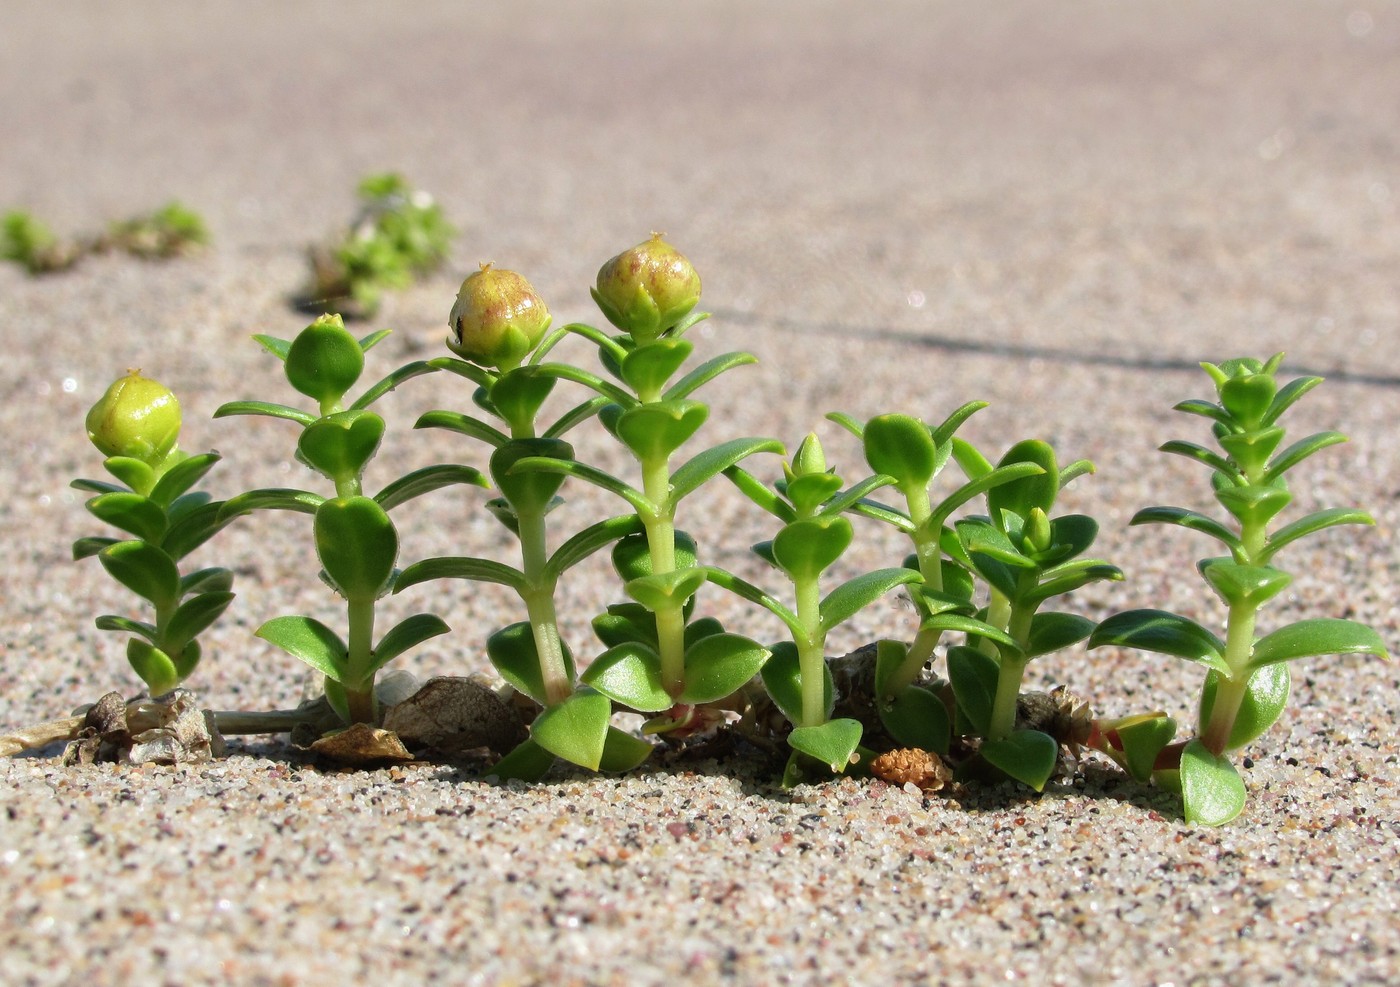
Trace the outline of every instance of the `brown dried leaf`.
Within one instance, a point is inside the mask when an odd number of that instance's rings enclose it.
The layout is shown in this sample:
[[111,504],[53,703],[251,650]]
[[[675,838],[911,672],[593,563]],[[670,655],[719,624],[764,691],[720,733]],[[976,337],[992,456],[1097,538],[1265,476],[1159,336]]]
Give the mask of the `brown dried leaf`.
[[479,680],[462,677],[436,677],[429,680],[411,696],[389,708],[384,718],[384,728],[394,731],[406,745],[418,748],[431,748],[447,754],[458,754],[485,747],[501,754],[513,749],[527,737],[525,723],[518,710],[500,698],[493,689]]
[[355,766],[366,766],[408,762],[414,760],[397,735],[391,731],[374,727],[368,724],[359,723],[337,732],[322,737],[309,745],[311,751],[340,763]]

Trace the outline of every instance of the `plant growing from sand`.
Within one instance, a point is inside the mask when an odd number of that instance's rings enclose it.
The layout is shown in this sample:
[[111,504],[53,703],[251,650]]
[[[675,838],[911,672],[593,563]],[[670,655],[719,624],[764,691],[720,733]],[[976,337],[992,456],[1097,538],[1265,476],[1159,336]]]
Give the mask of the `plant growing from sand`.
[[1266,362],[1244,358],[1202,365],[1215,384],[1218,401],[1186,400],[1175,409],[1208,419],[1221,452],[1187,441],[1168,441],[1161,450],[1195,459],[1210,469],[1213,494],[1231,520],[1224,521],[1181,507],[1150,507],[1136,513],[1131,524],[1166,523],[1204,534],[1220,543],[1229,554],[1201,559],[1196,568],[1227,609],[1224,639],[1193,619],[1158,609],[1137,609],[1111,616],[1094,631],[1089,646],[1116,645],[1167,654],[1205,665],[1208,671],[1199,701],[1198,738],[1168,747],[1172,733],[1155,718],[1133,721],[1129,744],[1102,735],[1096,747],[1181,791],[1187,820],[1218,826],[1236,817],[1245,806],[1246,790],[1228,755],[1262,735],[1283,713],[1290,690],[1289,662],[1299,658],[1352,653],[1389,654],[1374,630],[1353,620],[1319,617],[1287,624],[1260,637],[1257,626],[1260,610],[1293,582],[1290,574],[1272,564],[1277,553],[1297,540],[1340,524],[1375,524],[1367,513],[1346,507],[1315,511],[1271,531],[1271,524],[1293,500],[1284,475],[1318,451],[1346,440],[1336,431],[1317,432],[1280,449],[1286,434],[1278,420],[1296,401],[1322,381],[1317,376],[1300,377],[1280,386],[1276,378],[1284,354],[1279,353]]
[[[1132,523],[1169,523],[1213,537],[1229,554],[1204,559],[1197,568],[1228,609],[1223,638],[1194,619],[1157,609],[1128,610],[1101,623],[1045,605],[1092,583],[1122,580],[1118,567],[1088,555],[1099,528],[1087,515],[1056,513],[1062,488],[1094,468],[1085,459],[1064,464],[1045,441],[1017,441],[995,464],[957,432],[985,404],[970,400],[934,426],[905,413],[828,416],[856,438],[871,474],[847,486],[814,433],[802,440],[769,485],[750,457],[788,451],[774,438],[736,438],[687,452],[712,412],[696,395],[719,375],[755,361],[747,352],[724,353],[690,366],[701,281],[689,261],[659,235],[603,264],[592,294],[614,332],[575,322],[554,329],[545,302],[522,276],[487,264],[464,281],[450,315],[449,356],[407,363],[351,399],[379,331],[357,339],[334,314],[320,317],[292,340],[257,336],[312,409],[251,399],[222,405],[216,415],[268,415],[299,427],[295,458],[331,484],[327,495],[297,488],[251,489],[221,504],[192,489],[219,457],[178,452],[179,407],[166,389],[135,374],[117,382],[89,416],[88,428],[119,484],[82,479],[92,513],[132,537],[80,539],[75,556],[97,555],[109,572],[155,608],[153,622],[103,615],[98,626],[132,634],[127,656],[154,695],[170,690],[193,671],[200,654],[196,640],[232,599],[227,569],[178,573],[177,561],[235,518],[268,508],[309,514],[323,580],[345,601],[344,634],[309,615],[274,616],[255,632],[320,672],[325,696],[317,711],[213,715],[220,728],[370,731],[420,698],[380,708],[375,675],[390,661],[449,628],[436,613],[417,613],[376,638],[376,604],[385,595],[438,579],[501,583],[519,594],[524,617],[461,634],[464,653],[483,649],[506,685],[473,693],[503,725],[486,740],[493,775],[536,780],[561,759],[590,770],[627,771],[647,760],[657,744],[677,749],[721,739],[786,753],[785,782],[870,773],[932,790],[946,781],[1013,780],[1039,792],[1086,747],[1103,752],[1135,779],[1180,789],[1188,821],[1221,825],[1242,811],[1246,790],[1228,758],[1279,718],[1289,693],[1287,662],[1300,657],[1386,650],[1374,631],[1349,619],[1307,619],[1259,635],[1259,611],[1290,584],[1274,555],[1297,540],[1336,525],[1372,523],[1361,510],[1330,508],[1272,528],[1291,500],[1284,474],[1343,437],[1324,431],[1285,446],[1280,417],[1320,379],[1275,380],[1282,358],[1204,364],[1219,401],[1185,400],[1178,409],[1210,420],[1220,451],[1181,441],[1162,447],[1207,465],[1225,521],[1183,508],[1148,507]],[[1063,689],[1047,694],[1024,689],[1029,661],[1087,642],[1091,648],[1111,645],[1166,653],[1207,666],[1196,739],[1175,742],[1176,724],[1160,711],[1104,719]],[[367,495],[364,477],[389,427],[371,404],[413,379],[468,382],[474,409],[428,411],[416,423],[483,444],[489,469],[443,463],[419,468]],[[491,486],[498,495],[483,504],[519,543],[519,565],[468,554],[442,554],[398,570],[399,532],[389,513],[422,494],[450,485]],[[773,592],[715,565],[713,520],[699,491],[722,473],[777,526],[753,550],[787,580]],[[564,641],[556,597],[577,565],[607,547],[622,599],[590,619],[599,650],[577,666]],[[841,658],[826,654],[828,633],[897,587],[909,595],[918,621],[909,642],[886,637]],[[591,522],[552,548],[548,517],[568,482],[591,484],[623,501],[623,512]],[[733,593],[785,627],[788,639],[766,645],[696,611],[707,584]],[[857,539],[893,527],[910,551],[828,588],[824,583]],[[578,458],[566,436],[586,428],[619,445],[636,468],[631,481]],[[58,720],[46,730],[0,741],[7,752],[75,728]],[[603,372],[557,357],[563,343],[584,342]],[[584,390],[551,421],[543,409],[556,391]],[[645,717],[640,737],[613,722],[620,711]]]
[[366,352],[388,333],[384,330],[356,340],[337,316],[323,316],[290,341],[267,336],[255,338],[281,362],[291,387],[316,402],[316,412],[260,401],[237,401],[220,406],[215,416],[262,415],[290,421],[301,427],[295,458],[334,484],[332,497],[298,489],[276,488],[251,490],[227,500],[219,515],[225,520],[256,510],[288,510],[312,515],[315,544],[325,582],[346,601],[347,633],[345,638],[314,617],[288,615],[267,621],[255,632],[323,674],[327,699],[347,724],[370,724],[379,720],[373,681],[378,670],[402,653],[449,629],[438,616],[422,612],[405,619],[375,641],[376,602],[394,588],[399,538],[388,512],[405,501],[450,484],[486,484],[479,470],[451,463],[425,467],[389,483],[373,496],[364,495],[363,473],[378,449],[386,428],[383,418],[368,409],[374,401],[404,381],[432,369],[421,361],[398,369],[347,404],[347,394],[363,372]]

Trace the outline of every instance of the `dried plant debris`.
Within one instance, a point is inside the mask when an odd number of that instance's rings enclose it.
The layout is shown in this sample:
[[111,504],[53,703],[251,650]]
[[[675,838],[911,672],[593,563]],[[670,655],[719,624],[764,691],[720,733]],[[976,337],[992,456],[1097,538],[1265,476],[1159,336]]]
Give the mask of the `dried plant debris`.
[[436,677],[428,680],[412,696],[389,708],[384,717],[384,727],[395,732],[407,746],[416,749],[430,749],[450,756],[484,748],[500,753],[512,750],[527,737],[525,721],[518,707],[508,702],[480,679],[464,677]]
[[324,736],[311,743],[308,749],[319,755],[349,766],[375,766],[415,760],[394,732],[362,723],[356,723],[349,727]]
[[78,737],[69,744],[64,753],[64,763],[69,765],[98,763],[157,764],[197,763],[223,756],[225,745],[212,716],[199,708],[193,693],[178,690],[160,699],[141,698],[128,702],[116,692],[106,694],[86,712]]
[[877,777],[887,782],[907,787],[913,786],[922,792],[937,792],[952,780],[952,771],[937,754],[914,748],[899,748],[880,755],[871,762],[871,771]]

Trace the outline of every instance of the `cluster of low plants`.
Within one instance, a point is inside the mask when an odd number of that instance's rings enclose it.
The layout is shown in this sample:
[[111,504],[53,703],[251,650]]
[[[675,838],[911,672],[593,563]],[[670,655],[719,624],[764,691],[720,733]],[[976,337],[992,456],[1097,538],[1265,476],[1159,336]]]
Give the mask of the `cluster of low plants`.
[[362,179],[357,189],[359,208],[354,218],[333,242],[309,246],[307,256],[311,275],[300,302],[303,308],[333,312],[349,319],[371,318],[378,312],[385,292],[407,289],[415,280],[439,269],[445,263],[455,231],[447,221],[440,206],[428,192],[413,187],[399,174],[382,172]]
[[167,259],[186,255],[208,244],[210,238],[206,224],[199,214],[178,202],[172,201],[154,211],[111,223],[104,233],[65,240],[59,237],[45,224],[27,212],[11,211],[0,222],[0,258],[20,265],[32,276],[70,269],[86,256],[118,251],[144,259]]
[[[322,316],[291,340],[256,336],[301,400],[294,404],[250,398],[223,404],[216,415],[265,415],[286,421],[294,456],[323,489],[253,489],[217,502],[194,488],[219,458],[179,451],[180,408],[168,389],[134,372],[116,382],[88,416],[88,430],[116,483],[81,479],[91,513],[123,536],[84,538],[74,545],[145,602],[146,617],[100,616],[97,626],[128,635],[128,660],[156,697],[177,687],[199,663],[198,637],[232,601],[227,568],[180,569],[183,559],[226,526],[265,509],[306,514],[323,581],[340,600],[340,630],[312,615],[268,615],[256,632],[315,670],[325,690],[316,733],[376,730],[389,719],[376,678],[385,666],[425,640],[452,633],[461,653],[485,652],[504,684],[493,697],[518,717],[519,735],[491,754],[491,775],[538,780],[560,759],[590,770],[630,771],[662,745],[782,750],[786,784],[867,772],[932,789],[949,776],[966,783],[1010,780],[1038,791],[1087,749],[1103,753],[1135,779],[1179,790],[1188,821],[1221,825],[1243,810],[1246,790],[1230,759],[1281,716],[1288,696],[1290,660],[1360,652],[1389,657],[1377,633],[1356,621],[1322,617],[1267,627],[1260,613],[1291,581],[1275,558],[1295,541],[1336,525],[1373,523],[1365,512],[1342,506],[1275,524],[1289,504],[1288,474],[1343,436],[1326,431],[1285,444],[1284,413],[1321,379],[1279,380],[1281,356],[1203,364],[1216,394],[1176,406],[1209,425],[1217,448],[1176,440],[1161,448],[1203,464],[1224,517],[1158,505],[1138,512],[1132,524],[1170,524],[1210,538],[1224,554],[1203,559],[1197,569],[1226,611],[1218,630],[1167,610],[1133,609],[1097,622],[1060,602],[1088,584],[1123,581],[1121,568],[1092,554],[1098,523],[1056,507],[1064,487],[1095,472],[1088,460],[1064,460],[1048,442],[1027,438],[992,458],[957,433],[985,404],[968,401],[932,422],[898,411],[859,420],[838,411],[827,416],[863,460],[839,473],[815,431],[790,448],[773,436],[699,440],[712,410],[699,396],[709,383],[756,360],[742,351],[694,360],[700,279],[688,260],[658,235],[604,264],[592,294],[610,329],[576,322],[554,328],[546,303],[520,274],[486,265],[465,280],[450,314],[449,354],[396,367],[352,398],[380,332],[356,338],[337,315]],[[1204,665],[1197,729],[1178,740],[1178,724],[1159,711],[1103,719],[1065,688],[1042,694],[1023,686],[1030,661],[1082,645],[1143,649]],[[446,552],[402,566],[394,513],[419,496],[464,486],[491,489],[476,501],[518,542],[518,558],[484,558],[444,536]],[[439,462],[367,487],[373,459],[390,427],[370,406],[392,389],[434,385],[449,407],[422,414],[414,426],[453,432],[442,447],[478,466]],[[504,584],[520,601],[496,627],[450,630],[437,614],[420,612],[383,631],[375,625],[378,600],[433,582]],[[766,520],[770,537],[751,547],[771,575],[759,585],[721,567],[703,493],[711,483],[733,484]],[[580,662],[561,635],[557,590],[581,561],[610,552],[616,600],[589,618],[597,645]],[[913,602],[905,626],[845,657],[828,655],[828,635],[863,609],[897,591]],[[830,574],[857,538],[887,524],[908,544],[888,565],[835,581]],[[726,629],[703,605],[720,590],[775,616],[782,636],[761,641]],[[584,483],[616,497],[618,512],[571,532],[551,524],[562,493]],[[620,445],[630,468],[618,475],[578,456],[569,436],[586,428]],[[640,730],[619,727],[618,713],[639,714]]]

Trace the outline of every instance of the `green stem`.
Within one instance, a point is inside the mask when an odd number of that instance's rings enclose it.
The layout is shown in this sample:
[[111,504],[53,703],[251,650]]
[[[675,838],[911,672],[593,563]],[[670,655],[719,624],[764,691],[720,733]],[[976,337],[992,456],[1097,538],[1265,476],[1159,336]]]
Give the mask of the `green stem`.
[[[990,740],[1004,739],[1014,731],[1018,700],[1025,671],[1030,659],[1008,653],[1001,655],[997,686],[988,734]],[[1007,627],[1008,634],[1024,648],[1028,643],[1031,622],[1034,615],[1034,607],[1013,607]]]
[[375,602],[373,598],[363,599],[352,599],[348,601],[347,677],[344,683],[352,723],[366,722],[372,724],[375,720],[375,702],[373,694],[374,676],[370,670],[373,657],[372,645],[375,615]]
[[[931,538],[926,525],[932,515],[932,505],[926,488],[917,487],[910,489],[902,489],[910,518],[915,526],[913,537],[919,570],[924,580],[923,586],[932,592],[941,592],[943,588],[942,573],[942,553],[939,541],[940,532],[933,532]],[[924,666],[933,656],[941,637],[941,632],[921,629],[912,642],[898,678],[904,680],[901,686],[911,684]]]
[[546,577],[547,549],[545,517],[542,511],[517,515],[523,570],[530,587],[523,595],[534,639],[547,705],[555,705],[572,695],[573,687],[558,629],[554,598],[554,581]]
[[1210,716],[1201,739],[1212,754],[1220,755],[1227,749],[1229,739],[1248,689],[1250,674],[1248,666],[1254,643],[1254,633],[1258,609],[1254,604],[1239,604],[1230,608],[1227,629],[1225,660],[1230,669],[1230,674],[1219,679]]
[[[675,571],[675,540],[673,516],[674,505],[671,499],[669,463],[665,458],[650,462],[642,462],[644,491],[653,508],[642,520],[647,536],[653,574],[661,575]],[[655,612],[663,687],[675,698],[684,689],[684,626],[683,601]]]
[[821,628],[819,579],[815,578],[795,579],[797,615],[805,632],[795,641],[798,651],[802,698],[801,727],[819,726],[826,721],[825,696],[825,637]]

